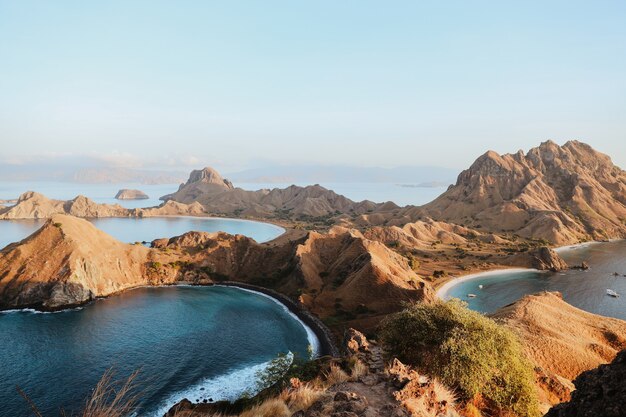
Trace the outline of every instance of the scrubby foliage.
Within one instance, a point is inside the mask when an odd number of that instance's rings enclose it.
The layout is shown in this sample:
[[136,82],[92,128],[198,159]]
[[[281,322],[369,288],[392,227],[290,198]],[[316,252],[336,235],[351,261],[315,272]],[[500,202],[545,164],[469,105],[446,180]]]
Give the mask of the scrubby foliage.
[[468,401],[480,397],[485,398],[491,407],[503,410],[511,411],[520,416],[527,417],[539,415],[532,367],[525,357],[520,344],[512,332],[481,314],[470,310],[459,299],[431,304],[414,304],[402,311],[386,318],[381,325],[380,336],[392,354],[404,361],[421,369],[427,373],[439,377],[446,385],[456,387],[464,400]]

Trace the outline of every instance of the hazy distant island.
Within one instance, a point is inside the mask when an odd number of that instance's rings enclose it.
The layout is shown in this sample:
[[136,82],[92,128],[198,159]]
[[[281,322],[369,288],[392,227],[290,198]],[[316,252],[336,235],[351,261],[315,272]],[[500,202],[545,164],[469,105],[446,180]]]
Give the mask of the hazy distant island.
[[123,200],[136,200],[149,199],[149,196],[142,191],[134,189],[120,189],[116,195],[114,199]]

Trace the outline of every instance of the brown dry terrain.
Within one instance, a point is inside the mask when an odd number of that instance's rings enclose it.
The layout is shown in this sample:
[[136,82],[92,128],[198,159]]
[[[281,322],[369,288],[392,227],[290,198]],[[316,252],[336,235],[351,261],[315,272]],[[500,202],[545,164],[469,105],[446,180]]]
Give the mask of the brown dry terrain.
[[574,243],[582,240],[626,237],[626,172],[614,165],[609,157],[578,141],[571,141],[562,146],[548,140],[525,154],[521,151],[515,154],[500,155],[492,151],[485,153],[468,169],[460,174],[456,184],[434,201],[420,208],[417,214],[404,210],[404,216],[426,215],[434,218],[493,232],[511,232],[527,238],[544,239],[555,245]]
[[166,202],[157,207],[132,209],[128,209],[116,204],[99,204],[84,196],[78,196],[71,200],[60,200],[50,199],[39,193],[30,191],[22,194],[14,205],[0,208],[0,220],[31,219],[46,219],[58,214],[66,214],[78,217],[90,218],[109,217],[141,217],[175,215],[207,215],[204,209],[199,203],[183,204],[172,201]]
[[619,351],[626,349],[626,321],[605,317],[583,311],[564,302],[560,293],[545,292],[538,294],[526,296],[512,304],[500,309],[490,316],[513,330],[519,335],[527,355],[537,368],[540,385],[547,391],[545,400],[553,404],[569,399],[569,392],[574,388],[570,382],[583,372],[607,363],[613,360]]

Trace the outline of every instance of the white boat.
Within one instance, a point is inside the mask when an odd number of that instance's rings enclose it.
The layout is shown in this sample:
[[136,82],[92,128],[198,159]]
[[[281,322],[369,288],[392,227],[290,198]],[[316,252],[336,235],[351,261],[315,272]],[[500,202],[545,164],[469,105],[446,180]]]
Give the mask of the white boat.
[[471,293],[470,293],[466,295],[468,296],[466,297],[472,298],[476,297],[476,295]]
[[478,287],[479,289],[483,289],[483,285],[481,283]]
[[613,290],[612,289],[608,289],[606,290],[607,294],[608,295],[612,297],[618,297],[621,295],[619,294]]

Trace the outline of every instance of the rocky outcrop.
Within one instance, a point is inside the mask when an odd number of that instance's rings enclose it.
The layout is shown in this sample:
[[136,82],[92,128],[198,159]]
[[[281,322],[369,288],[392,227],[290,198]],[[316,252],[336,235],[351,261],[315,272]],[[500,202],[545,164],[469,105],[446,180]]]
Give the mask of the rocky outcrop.
[[575,389],[569,402],[555,406],[547,413],[545,417],[626,417],[626,383],[626,351],[621,351],[611,363],[606,365],[601,365],[597,368],[583,373],[574,380]]
[[120,189],[116,195],[114,199],[123,200],[134,200],[149,199],[149,196],[140,190],[132,189]]
[[543,246],[534,250],[530,253],[531,257],[531,266],[536,269],[541,270],[548,270],[554,272],[562,271],[563,270],[568,269],[567,263],[553,250],[545,246]]
[[572,386],[570,381],[583,372],[594,368],[601,364],[610,362],[619,351],[626,348],[626,322],[612,318],[604,317],[586,312],[570,305],[563,300],[560,293],[552,292],[546,292],[538,294],[526,296],[511,305],[501,308],[491,316],[517,333],[521,340],[527,355],[537,368],[539,385],[547,391],[545,400],[554,404],[567,399]]
[[175,193],[160,197],[166,201],[172,200],[187,204],[197,202],[203,205],[208,212],[229,215],[239,215],[255,217],[273,217],[297,219],[303,219],[343,214],[357,215],[376,210],[382,206],[368,201],[356,202],[318,185],[303,187],[293,185],[284,189],[249,191],[233,187],[229,181],[224,179],[214,170],[210,168],[206,168],[200,171],[192,171],[188,181]]
[[413,218],[421,216],[429,216],[436,219],[465,225],[472,228],[496,232],[512,232],[526,238],[543,239],[553,244],[569,244],[581,240],[626,237],[626,172],[615,166],[609,157],[578,141],[570,141],[561,147],[550,140],[524,154],[521,150],[517,153],[502,155],[489,151],[476,160],[472,166],[460,174],[456,183],[434,201],[418,209],[408,208],[397,213],[395,217]]

